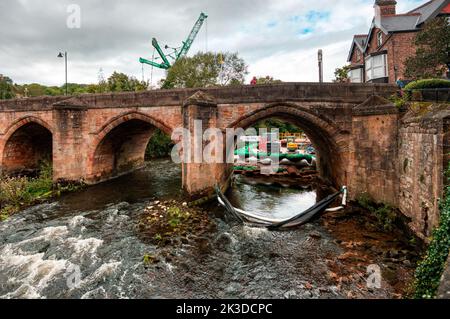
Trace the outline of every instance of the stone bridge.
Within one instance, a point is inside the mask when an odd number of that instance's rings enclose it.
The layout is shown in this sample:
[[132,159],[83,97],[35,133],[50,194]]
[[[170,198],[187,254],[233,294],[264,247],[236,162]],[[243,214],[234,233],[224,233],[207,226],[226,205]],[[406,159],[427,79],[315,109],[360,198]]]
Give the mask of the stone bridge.
[[[48,97],[0,101],[0,169],[6,173],[36,168],[42,158],[52,159],[55,180],[83,180],[89,183],[97,183],[128,172],[142,165],[147,144],[157,127],[170,135],[175,128],[183,127],[194,133],[194,120],[201,120],[204,128],[247,128],[260,120],[273,117],[281,118],[302,128],[312,140],[318,152],[318,164],[321,176],[336,186],[347,185],[353,198],[367,192],[374,200],[395,205],[413,219],[413,225],[419,233],[428,233],[430,226],[436,224],[438,216],[437,201],[442,193],[445,147],[448,143],[448,119],[434,124],[428,132],[426,128],[402,127],[401,114],[386,98],[395,93],[397,87],[385,84],[340,84],[284,83],[285,84],[200,89],[161,90],[138,93],[98,94],[70,97]],[[194,197],[208,195],[215,184],[227,186],[233,168],[228,164],[185,163],[182,170],[183,188]],[[422,147],[429,151],[425,162],[421,152]],[[424,169],[422,176],[418,170]]]

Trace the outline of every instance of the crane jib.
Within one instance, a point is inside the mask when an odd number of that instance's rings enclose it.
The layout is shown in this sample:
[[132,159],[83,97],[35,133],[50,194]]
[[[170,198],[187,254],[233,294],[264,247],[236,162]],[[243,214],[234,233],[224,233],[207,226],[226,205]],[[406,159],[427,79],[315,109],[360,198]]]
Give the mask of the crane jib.
[[[186,56],[190,49],[205,21],[209,17],[205,13],[201,13],[200,16],[195,24],[188,37],[183,43],[181,50],[179,51],[174,60],[174,63],[180,59]],[[158,63],[141,58],[139,60],[140,63],[148,64],[154,67],[168,70],[172,66],[166,55],[161,48],[156,38],[152,38],[152,45],[156,50],[163,61],[163,63]],[[167,56],[172,57],[171,54]]]

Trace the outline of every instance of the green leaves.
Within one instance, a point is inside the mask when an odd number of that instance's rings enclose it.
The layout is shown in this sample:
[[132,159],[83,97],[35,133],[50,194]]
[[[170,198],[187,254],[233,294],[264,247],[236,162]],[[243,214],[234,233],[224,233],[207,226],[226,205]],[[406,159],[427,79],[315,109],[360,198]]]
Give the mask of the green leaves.
[[349,78],[350,65],[349,67],[348,65],[340,68],[336,68],[334,73],[335,77],[335,79],[333,82],[339,83],[343,83],[348,82]]
[[246,63],[243,59],[239,58],[237,53],[209,53],[198,53],[192,57],[188,57],[178,60],[168,72],[163,88],[167,89],[174,88],[199,88],[215,86],[237,85],[243,83],[248,72]]
[[15,97],[15,94],[13,82],[9,77],[4,76],[0,74],[0,100],[5,99],[10,99]]
[[405,86],[405,90],[412,90],[429,89],[446,88],[450,88],[450,80],[440,79],[421,79],[423,80],[419,80],[411,82],[407,85]]
[[441,78],[448,69],[447,66],[450,61],[450,28],[446,17],[442,17],[434,19],[425,25],[424,29],[417,34],[415,44],[417,46],[416,55],[406,60],[406,77],[412,79],[435,78]]
[[124,92],[143,91],[148,88],[148,83],[140,81],[133,77],[130,77],[123,73],[114,72],[107,80],[107,91],[112,92]]
[[413,297],[419,299],[429,299],[434,298],[439,287],[440,281],[449,252],[450,248],[450,167],[447,172],[448,180],[445,192],[445,200],[441,202],[441,210],[440,223],[439,227],[434,230],[431,242],[425,257],[419,264],[415,274],[414,291]]
[[174,144],[170,137],[160,130],[158,128],[151,138],[147,147],[146,152],[146,159],[161,158],[169,156]]

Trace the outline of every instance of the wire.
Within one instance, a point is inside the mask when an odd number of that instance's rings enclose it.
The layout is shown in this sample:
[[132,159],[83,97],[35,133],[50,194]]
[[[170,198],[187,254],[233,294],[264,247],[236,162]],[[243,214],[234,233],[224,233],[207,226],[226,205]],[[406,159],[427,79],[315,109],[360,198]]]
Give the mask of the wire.
[[[152,89],[153,87],[153,73],[154,67],[152,64],[151,69],[151,76],[150,85]],[[156,60],[155,59],[155,49],[154,47],[152,57],[152,61]]]
[[205,32],[206,30],[205,35],[206,39],[205,40],[205,47],[206,51],[205,53],[209,52],[208,51],[208,19],[206,19]]

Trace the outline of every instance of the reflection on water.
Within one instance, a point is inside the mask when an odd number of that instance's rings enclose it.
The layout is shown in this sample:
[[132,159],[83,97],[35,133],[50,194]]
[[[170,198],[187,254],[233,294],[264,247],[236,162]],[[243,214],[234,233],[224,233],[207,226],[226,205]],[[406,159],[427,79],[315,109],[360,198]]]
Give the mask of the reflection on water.
[[158,198],[163,199],[169,197],[172,199],[178,199],[182,197],[181,182],[181,166],[175,164],[168,158],[163,160],[156,160],[149,164],[144,168],[127,175],[114,179],[110,181],[89,187],[79,192],[64,195],[59,201],[62,210],[66,210],[70,211],[77,210],[87,210],[98,209],[110,204],[115,204],[123,202],[133,203],[142,202],[154,198]]
[[228,194],[230,200],[234,206],[243,210],[256,213],[264,217],[272,217],[276,219],[288,219],[302,212],[316,204],[317,198],[317,191],[309,189],[303,190],[285,188],[281,188],[276,186],[266,185],[249,185],[244,176],[238,176],[234,188]]

